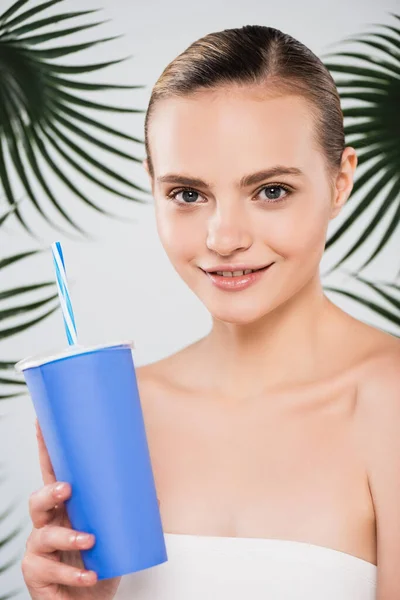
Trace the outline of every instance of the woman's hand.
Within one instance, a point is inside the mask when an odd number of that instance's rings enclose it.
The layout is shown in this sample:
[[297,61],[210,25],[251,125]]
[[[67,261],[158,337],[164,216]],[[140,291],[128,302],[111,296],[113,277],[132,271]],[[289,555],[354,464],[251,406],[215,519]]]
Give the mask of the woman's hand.
[[[71,487],[67,482],[57,482],[37,419],[36,425],[40,465],[44,486],[30,496],[29,507],[33,528],[27,540],[25,553],[21,565],[23,576],[32,600],[111,600],[115,596],[121,577],[97,581],[97,573],[85,570],[79,551],[92,547],[95,541],[93,534],[85,537],[85,532],[79,532],[72,529],[64,503],[71,496]],[[58,489],[62,483],[62,490]]]

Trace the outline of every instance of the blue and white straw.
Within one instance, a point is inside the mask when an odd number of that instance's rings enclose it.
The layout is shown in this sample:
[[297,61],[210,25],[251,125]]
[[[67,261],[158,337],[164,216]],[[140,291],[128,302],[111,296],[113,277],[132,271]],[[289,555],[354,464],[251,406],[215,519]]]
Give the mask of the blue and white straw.
[[63,316],[66,333],[69,345],[77,344],[77,334],[75,321],[67,282],[65,266],[62,249],[60,242],[54,242],[51,246],[56,276],[57,288]]

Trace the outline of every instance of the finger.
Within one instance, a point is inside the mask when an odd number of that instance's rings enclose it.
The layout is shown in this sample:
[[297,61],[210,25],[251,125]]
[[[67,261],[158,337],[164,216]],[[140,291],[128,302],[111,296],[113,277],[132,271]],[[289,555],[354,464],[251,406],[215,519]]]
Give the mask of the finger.
[[36,434],[38,443],[39,455],[39,459],[40,467],[44,484],[54,483],[57,480],[46,445],[43,436],[37,417],[35,423],[36,425]]
[[29,499],[29,513],[34,527],[40,528],[49,523],[53,520],[55,515],[54,508],[71,496],[71,485],[67,482],[58,482],[49,484],[32,493]]
[[25,581],[29,585],[40,586],[48,584],[59,584],[78,587],[82,586],[86,587],[97,583],[97,572],[76,568],[35,554],[27,553],[22,560],[21,566]]
[[32,534],[28,539],[26,546],[27,551],[34,554],[44,554],[54,552],[58,550],[71,550],[87,549],[93,546],[95,542],[95,538],[94,534],[89,534],[85,532],[77,531],[69,528],[58,526],[49,525],[37,530],[33,530]]

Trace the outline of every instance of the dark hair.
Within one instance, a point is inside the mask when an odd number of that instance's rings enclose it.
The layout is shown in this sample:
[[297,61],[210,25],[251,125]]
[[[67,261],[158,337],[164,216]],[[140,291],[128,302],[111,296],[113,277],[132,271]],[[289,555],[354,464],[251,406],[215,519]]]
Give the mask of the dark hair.
[[315,124],[316,142],[325,154],[328,175],[333,178],[339,168],[345,143],[342,112],[339,95],[334,81],[329,71],[318,57],[306,46],[289,35],[275,28],[258,25],[247,25],[242,27],[210,33],[194,42],[165,68],[153,88],[145,119],[145,146],[151,177],[155,175],[151,159],[148,136],[149,122],[158,101],[165,98],[189,96],[205,89],[214,89],[225,84],[268,84],[269,89],[273,83],[273,92],[278,94],[296,94],[304,97],[308,100]]

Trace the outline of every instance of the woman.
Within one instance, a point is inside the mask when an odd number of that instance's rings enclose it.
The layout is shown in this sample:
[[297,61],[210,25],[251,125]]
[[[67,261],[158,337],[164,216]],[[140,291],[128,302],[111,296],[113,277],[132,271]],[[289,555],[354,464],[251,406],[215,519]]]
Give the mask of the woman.
[[138,380],[169,558],[168,563],[120,578],[96,582],[96,575],[84,570],[77,548],[91,548],[93,538],[79,545],[63,506],[71,491],[67,483],[58,497],[54,496],[55,478],[39,429],[38,436],[44,486],[29,498],[33,526],[21,568],[32,599],[195,600],[199,598],[248,598],[256,599],[393,600],[400,597],[397,561],[400,554],[400,385],[398,340],[346,314],[325,297],[318,272],[329,222],[338,214],[351,193],[357,160],[354,148],[344,146],[343,120],[338,94],[332,77],[318,58],[302,44],[278,30],[261,26],[247,26],[207,35],[190,46],[166,68],[153,89],[145,124],[147,160],[143,161],[152,185],[159,236],[173,266],[210,312],[213,326],[207,336],[165,359],[138,369]]

